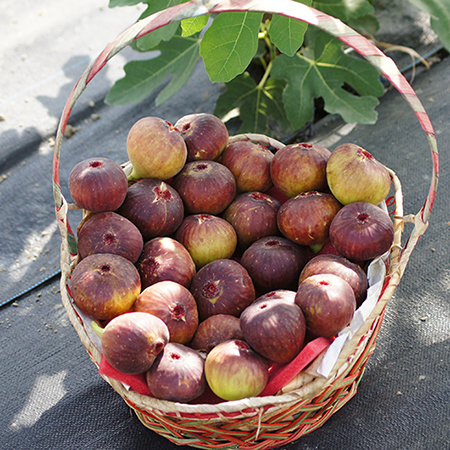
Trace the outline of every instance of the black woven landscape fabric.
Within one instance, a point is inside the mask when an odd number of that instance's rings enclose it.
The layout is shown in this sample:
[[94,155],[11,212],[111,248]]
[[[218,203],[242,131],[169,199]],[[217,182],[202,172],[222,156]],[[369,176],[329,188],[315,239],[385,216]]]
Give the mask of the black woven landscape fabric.
[[[368,363],[356,396],[319,429],[282,449],[303,450],[440,450],[450,448],[450,241],[449,172],[450,59],[446,58],[416,75],[413,86],[423,103],[436,131],[440,153],[440,184],[429,227],[415,249],[400,285],[388,305],[376,348]],[[0,449],[7,450],[173,450],[180,448],[145,428],[122,400],[99,375],[69,321],[62,306],[57,276],[0,308],[0,333],[2,344],[0,355]],[[58,271],[60,238],[53,212],[51,169],[52,163],[51,126],[47,135],[39,126],[39,118],[33,117],[27,130],[13,127],[2,134],[0,195],[2,213],[0,217],[1,303]],[[211,87],[200,65],[195,80],[166,104],[156,109],[153,97],[138,106],[108,107],[101,102],[110,83],[107,77],[100,77],[68,122],[79,131],[64,142],[61,158],[61,184],[67,196],[67,175],[75,163],[89,156],[102,155],[121,162],[126,159],[125,143],[127,131],[135,121],[145,115],[157,115],[172,121],[192,111],[211,112],[219,89]],[[364,147],[397,173],[403,185],[405,214],[415,214],[421,209],[428,192],[432,170],[431,157],[425,135],[413,113],[397,91],[391,90],[382,98],[378,109],[379,121],[373,126],[347,126],[336,117],[328,117],[316,128],[316,137],[330,143],[330,151],[343,142],[354,142]],[[81,57],[67,66],[76,69],[52,107],[55,122],[75,80],[86,65]],[[76,223],[78,217],[75,213],[69,217]],[[405,238],[412,229],[406,225]],[[47,98],[40,102],[53,105]]]

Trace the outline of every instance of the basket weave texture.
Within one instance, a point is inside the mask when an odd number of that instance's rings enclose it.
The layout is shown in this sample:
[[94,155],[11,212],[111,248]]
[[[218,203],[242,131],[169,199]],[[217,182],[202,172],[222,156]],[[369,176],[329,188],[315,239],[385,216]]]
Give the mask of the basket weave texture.
[[[168,23],[199,15],[231,11],[261,11],[284,15],[307,22],[340,39],[370,61],[401,94],[413,110],[427,136],[433,159],[433,169],[430,189],[424,205],[417,214],[404,216],[403,211],[403,195],[400,182],[393,171],[389,169],[394,188],[395,210],[392,214],[395,229],[394,242],[389,254],[387,272],[379,299],[369,316],[343,348],[328,377],[298,375],[296,388],[277,396],[251,398],[215,404],[183,404],[159,400],[136,393],[116,379],[103,377],[134,411],[145,426],[177,444],[207,449],[211,448],[268,449],[287,444],[318,428],[355,395],[369,357],[373,352],[383,319],[386,304],[391,298],[403,274],[416,243],[427,227],[437,188],[438,174],[438,152],[434,131],[425,110],[413,90],[392,61],[366,39],[338,20],[303,4],[289,0],[267,1],[208,1],[194,0],[155,14],[133,25],[112,42],[86,70],[74,87],[65,106],[58,128],[54,152],[53,172],[55,209],[62,237],[61,256],[61,291],[62,301],[71,322],[93,362],[100,366],[101,353],[85,323],[74,307],[68,286],[71,273],[77,262],[76,239],[67,218],[68,210],[74,206],[68,204],[61,192],[59,177],[60,154],[64,130],[74,104],[92,79],[112,57],[134,40]],[[267,137],[258,135],[248,135],[230,138],[256,140],[276,147],[280,144]],[[402,235],[405,222],[413,222],[413,230],[402,247]]]

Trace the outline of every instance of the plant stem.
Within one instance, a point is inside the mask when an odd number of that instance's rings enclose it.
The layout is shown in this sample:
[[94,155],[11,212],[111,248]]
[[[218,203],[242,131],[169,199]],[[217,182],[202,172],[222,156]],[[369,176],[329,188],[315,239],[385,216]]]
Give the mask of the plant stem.
[[259,83],[257,87],[257,89],[262,89],[264,86],[270,74],[270,73],[273,63],[272,59],[267,66],[264,74]]
[[264,70],[268,69],[267,68],[267,63],[264,58],[265,57],[260,57],[259,59],[262,66],[263,66]]
[[92,321],[91,323],[91,327],[95,334],[101,339],[104,329],[99,326],[95,321]]
[[273,59],[274,60],[276,55],[275,52],[275,47],[270,40],[267,34],[263,36],[267,46],[267,53],[269,54],[270,58],[270,63],[269,61],[268,65],[263,56],[261,59],[263,66],[265,70],[264,74],[257,87],[257,89],[262,89],[267,81],[268,78],[270,74],[273,63]]

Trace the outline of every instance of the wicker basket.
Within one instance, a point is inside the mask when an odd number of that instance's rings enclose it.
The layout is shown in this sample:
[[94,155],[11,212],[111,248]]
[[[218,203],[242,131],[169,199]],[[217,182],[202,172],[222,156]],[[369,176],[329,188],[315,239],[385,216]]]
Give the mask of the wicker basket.
[[[393,216],[395,231],[394,243],[389,253],[387,270],[381,290],[374,307],[368,316],[345,344],[327,377],[300,373],[294,381],[293,389],[280,395],[251,398],[214,404],[185,404],[159,400],[139,394],[117,380],[104,376],[106,380],[134,411],[145,426],[177,444],[201,448],[269,449],[291,442],[319,427],[355,395],[369,357],[373,351],[382,322],[386,304],[393,294],[404,272],[411,253],[420,237],[426,229],[436,193],[438,176],[438,153],[434,131],[427,115],[413,90],[392,61],[366,39],[338,20],[300,3],[288,0],[268,1],[221,1],[193,0],[153,15],[133,25],[112,42],[86,70],[74,87],[65,107],[58,127],[54,152],[53,173],[56,214],[62,236],[61,259],[61,289],[62,301],[72,324],[94,363],[99,367],[101,360],[101,353],[91,331],[73,305],[68,287],[70,275],[77,262],[76,239],[68,221],[67,214],[71,207],[62,195],[59,180],[59,162],[64,130],[74,104],[92,79],[111,58],[134,40],[168,23],[199,15],[231,11],[261,11],[288,16],[309,23],[338,38],[370,61],[380,72],[403,96],[415,113],[428,139],[433,159],[433,171],[430,189],[424,205],[417,214],[404,216],[403,211],[403,199],[401,185],[394,172],[390,170],[395,192],[395,212]],[[277,142],[263,136],[246,135],[233,138],[258,140],[277,146]],[[402,248],[403,226],[404,222],[413,222],[413,229]]]

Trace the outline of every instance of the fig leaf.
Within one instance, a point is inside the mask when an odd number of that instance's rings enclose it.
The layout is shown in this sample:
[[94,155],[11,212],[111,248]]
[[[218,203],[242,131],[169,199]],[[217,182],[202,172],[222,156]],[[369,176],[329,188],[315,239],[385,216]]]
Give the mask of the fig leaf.
[[285,114],[282,99],[282,94],[285,83],[281,80],[269,79],[264,86],[257,86],[254,80],[247,72],[238,76],[227,84],[227,90],[218,98],[215,109],[214,114],[226,121],[227,121],[227,115],[233,110],[237,112],[241,119],[242,123],[238,131],[239,133],[250,132],[263,134],[268,132],[268,117],[272,117],[285,130],[289,130],[290,126]]
[[[356,122],[368,124],[375,123],[377,119],[375,108],[379,103],[376,97],[384,94],[383,84],[379,80],[379,73],[371,64],[366,61],[346,54],[342,49],[342,42],[322,32],[318,32],[312,40],[310,45],[301,55],[297,54],[292,57],[281,54],[274,60],[271,76],[278,79],[286,80],[287,84],[283,94],[283,100],[287,115],[293,128],[300,128],[312,118],[313,114],[314,98],[322,97],[325,103],[325,110],[329,113],[339,113],[346,122],[352,123]],[[345,84],[351,87],[356,93],[344,88]]]
[[450,0],[409,0],[413,5],[430,15],[430,25],[438,36],[441,43],[448,50],[450,50]]
[[206,70],[212,82],[228,82],[240,74],[248,67],[258,48],[258,35],[263,14],[253,12],[222,13],[217,16],[205,33],[200,46],[200,53],[204,61]]
[[374,9],[372,5],[373,0],[314,0],[312,6],[317,9],[330,15],[340,19],[345,22],[351,18],[360,17],[374,12]]
[[[289,56],[293,56],[299,49],[303,43],[305,33],[308,27],[306,23],[284,16],[274,15],[271,21],[269,31],[270,38],[273,44],[276,45],[280,52],[287,54]],[[312,4],[311,0],[306,0],[301,3],[307,4],[309,6]]]
[[138,103],[149,95],[164,81],[170,76],[173,75],[170,81],[156,97],[156,104],[160,105],[183,87],[190,78],[197,62],[200,57],[199,52],[200,41],[198,36],[182,37],[178,33],[168,42],[162,42],[154,50],[160,50],[161,54],[154,59],[131,61],[124,66],[125,76],[115,82],[105,100],[107,104],[122,105],[129,103]]
[[200,16],[188,19],[181,20],[182,34],[183,37],[188,37],[201,31],[207,25],[208,19],[207,15]]

